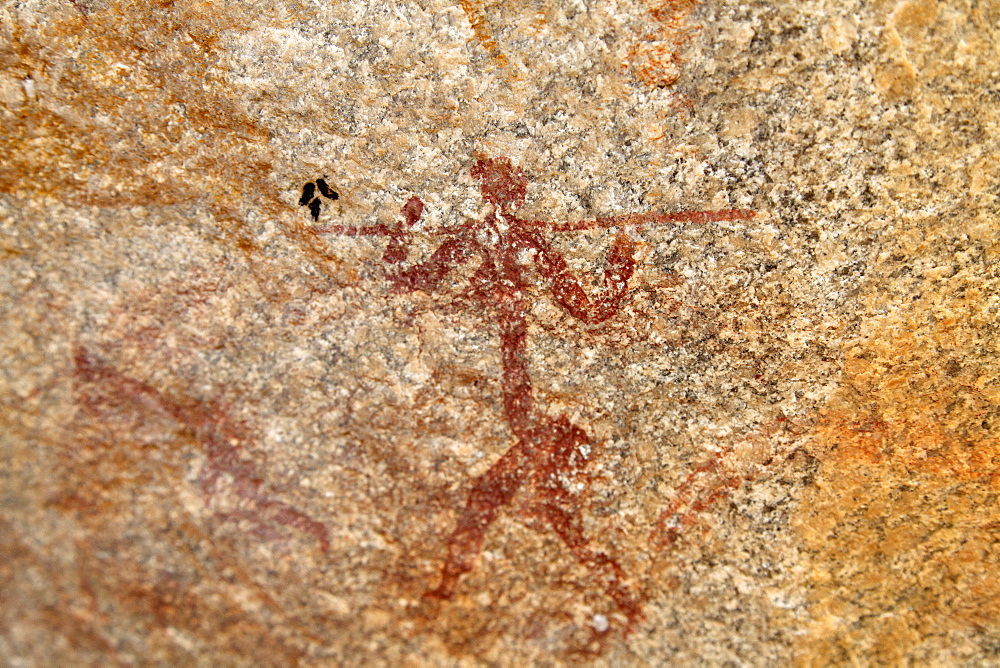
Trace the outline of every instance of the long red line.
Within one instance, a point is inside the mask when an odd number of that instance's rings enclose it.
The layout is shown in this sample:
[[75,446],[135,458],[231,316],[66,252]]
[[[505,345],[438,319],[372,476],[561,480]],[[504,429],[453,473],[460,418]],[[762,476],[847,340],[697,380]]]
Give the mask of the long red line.
[[529,221],[530,225],[536,229],[555,232],[584,230],[589,229],[602,229],[632,225],[663,224],[681,222],[689,222],[701,224],[715,222],[734,220],[747,220],[753,218],[756,214],[753,210],[733,209],[706,211],[684,211],[638,214],[626,214],[621,216],[605,217],[599,217],[594,220],[583,220],[575,222],[561,223],[554,223],[543,221]]
[[[563,232],[640,225],[686,222],[701,224],[724,221],[752,219],[756,214],[754,210],[736,209],[723,209],[723,210],[662,212],[641,214],[629,214],[563,223],[543,221],[520,221],[536,231]],[[338,225],[310,226],[310,231],[315,234],[342,234],[348,236],[391,236],[400,232],[384,224],[374,224],[367,226],[350,226]],[[426,231],[429,234],[450,234],[467,227],[468,224]]]

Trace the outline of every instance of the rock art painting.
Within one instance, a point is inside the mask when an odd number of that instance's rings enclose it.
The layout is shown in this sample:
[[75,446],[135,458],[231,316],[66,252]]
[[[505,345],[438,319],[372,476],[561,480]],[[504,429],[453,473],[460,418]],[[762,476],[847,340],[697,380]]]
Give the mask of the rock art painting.
[[1000,121],[1000,4],[989,1],[564,0],[539,2],[348,0],[34,0],[0,3],[0,635],[0,665],[447,666],[741,666],[996,665],[1000,656]]
[[[439,584],[425,596],[446,600],[453,597],[463,575],[471,571],[482,550],[485,532],[503,511],[512,506],[522,490],[516,507],[540,519],[590,572],[626,619],[626,630],[632,630],[642,617],[642,597],[629,586],[627,574],[613,557],[592,547],[579,515],[577,495],[587,488],[587,461],[600,455],[600,445],[565,415],[552,416],[535,402],[531,377],[526,360],[529,265],[533,265],[556,301],[575,318],[586,323],[600,323],[615,315],[621,306],[636,265],[633,256],[636,246],[628,231],[652,224],[689,223],[751,219],[755,212],[741,209],[630,214],[564,223],[522,219],[516,211],[525,201],[528,182],[522,169],[505,157],[477,159],[471,171],[490,210],[483,218],[434,232],[445,238],[427,261],[405,267],[411,230],[423,214],[424,203],[414,196],[402,208],[403,219],[395,225],[348,226],[330,225],[312,228],[315,233],[382,237],[389,240],[382,258],[389,287],[393,292],[436,291],[448,273],[475,259],[480,260],[465,297],[498,332],[501,346],[504,419],[517,440],[489,470],[472,481],[465,506],[450,538]],[[545,237],[550,233],[604,228],[616,233],[599,293],[590,298],[569,270],[566,260]]]
[[141,422],[157,414],[174,421],[182,428],[190,431],[203,450],[206,462],[199,484],[204,501],[210,507],[222,478],[226,478],[238,503],[235,509],[213,513],[222,522],[247,523],[259,538],[277,538],[277,527],[300,531],[314,538],[324,553],[330,549],[327,527],[298,509],[269,495],[255,463],[243,453],[251,437],[228,415],[223,406],[213,402],[171,398],[149,384],[127,376],[83,347],[78,347],[74,359],[82,406],[96,419],[123,410],[138,415]]

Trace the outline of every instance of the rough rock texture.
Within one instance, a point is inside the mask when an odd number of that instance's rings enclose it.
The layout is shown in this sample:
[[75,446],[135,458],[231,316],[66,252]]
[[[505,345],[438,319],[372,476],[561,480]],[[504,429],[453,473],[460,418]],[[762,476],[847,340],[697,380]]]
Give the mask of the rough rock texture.
[[1000,664],[1000,5],[996,0],[736,3],[725,0],[353,1],[7,0],[0,5],[0,275],[3,365],[0,369],[0,660],[8,666],[153,664],[254,665],[751,665]]

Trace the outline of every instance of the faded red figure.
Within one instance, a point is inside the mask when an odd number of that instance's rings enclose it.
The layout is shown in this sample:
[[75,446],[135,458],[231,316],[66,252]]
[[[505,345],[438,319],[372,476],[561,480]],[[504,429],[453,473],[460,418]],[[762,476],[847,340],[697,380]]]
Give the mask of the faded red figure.
[[394,292],[435,291],[449,271],[478,256],[481,263],[471,279],[469,296],[497,326],[501,343],[504,418],[518,441],[492,467],[473,482],[466,504],[451,537],[439,584],[428,596],[444,599],[452,598],[462,576],[471,570],[482,549],[485,531],[520,490],[526,489],[525,507],[547,523],[598,582],[632,626],[642,618],[641,599],[628,585],[624,571],[612,557],[593,548],[584,531],[578,503],[566,482],[580,475],[594,449],[588,434],[563,415],[555,417],[536,406],[525,356],[530,274],[523,258],[530,256],[538,274],[546,279],[553,298],[574,317],[587,323],[600,323],[615,315],[621,306],[635,267],[633,241],[621,230],[608,255],[602,288],[596,296],[589,297],[568,269],[566,261],[548,242],[542,233],[672,222],[705,222],[751,218],[755,213],[745,210],[700,211],[636,214],[569,223],[554,223],[521,219],[515,212],[525,199],[528,182],[522,170],[506,158],[478,159],[471,171],[492,210],[483,218],[438,231],[448,236],[428,260],[404,269],[412,227],[420,218],[424,204],[414,196],[402,207],[403,220],[395,225],[349,226],[332,225],[313,228],[315,232],[387,237],[389,241],[385,254],[386,276]]

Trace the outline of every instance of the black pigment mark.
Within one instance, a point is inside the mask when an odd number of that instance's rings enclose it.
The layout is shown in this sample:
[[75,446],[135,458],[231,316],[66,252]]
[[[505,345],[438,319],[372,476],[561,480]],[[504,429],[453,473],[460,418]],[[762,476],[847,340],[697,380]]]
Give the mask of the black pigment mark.
[[302,190],[302,194],[299,201],[299,206],[305,206],[307,205],[314,221],[317,221],[322,207],[321,200],[315,196],[315,192],[318,186],[320,194],[328,199],[333,200],[339,199],[339,194],[330,188],[324,178],[320,178],[313,182],[309,182],[304,185]]
[[302,195],[299,201],[299,205],[302,206],[306,205],[313,199],[315,188],[314,184],[311,182],[304,184]]
[[316,184],[321,194],[328,199],[335,200],[339,199],[339,195],[336,191],[331,190],[323,177],[316,180]]

